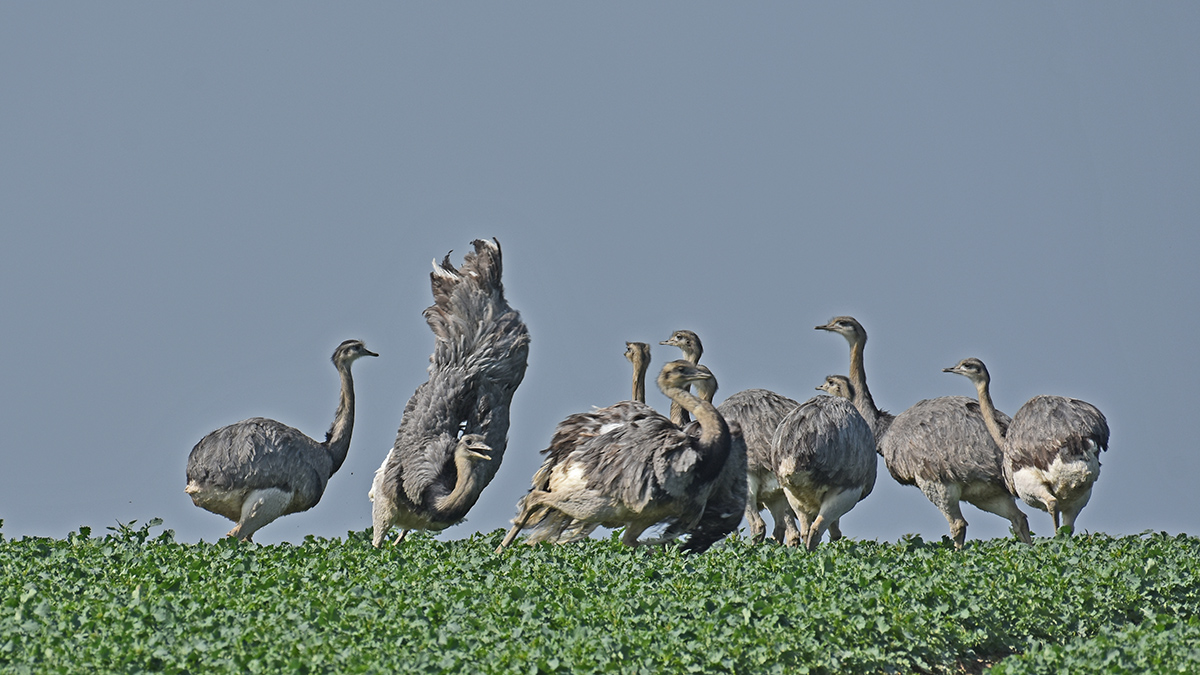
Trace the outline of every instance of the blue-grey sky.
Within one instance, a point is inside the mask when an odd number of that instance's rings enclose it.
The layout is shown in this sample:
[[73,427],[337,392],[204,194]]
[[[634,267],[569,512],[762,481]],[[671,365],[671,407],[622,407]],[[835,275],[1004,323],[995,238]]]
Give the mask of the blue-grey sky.
[[[629,397],[625,340],[650,341],[657,366],[679,354],[656,344],[681,327],[699,332],[723,396],[756,386],[804,400],[827,374],[846,372],[849,352],[842,338],[812,329],[835,314],[854,314],[870,332],[865,362],[876,402],[896,413],[927,397],[974,394],[968,381],[940,370],[969,355],[986,360],[997,406],[1011,414],[1036,393],[1070,395],[1099,405],[1112,425],[1111,449],[1079,528],[1112,533],[1200,532],[1200,464],[1195,436],[1200,233],[1200,4],[1085,2],[983,4],[617,3],[5,3],[0,6],[0,399],[0,511],[4,536],[62,536],[77,528],[161,517],[183,540],[214,540],[232,524],[193,506],[183,491],[186,455],[207,431],[252,416],[270,416],[320,439],[332,420],[339,382],[328,358],[339,341],[358,337],[381,356],[355,364],[359,411],[349,457],[316,508],[269,524],[255,539],[266,543],[344,534],[370,525],[369,480],[393,442],[404,404],[423,379],[434,340],[420,313],[430,303],[429,262],[451,250],[457,263],[473,238],[497,236],[504,248],[506,292],[533,334],[528,373],[514,400],[508,453],[495,480],[451,539],[506,526],[555,426],[564,416]],[[893,540],[909,532],[937,539],[948,525],[916,488],[897,486],[881,464],[876,492],[842,519],[847,536]],[[966,506],[969,539],[1005,536],[1008,522]],[[1024,505],[1036,533],[1049,532],[1049,517]]]

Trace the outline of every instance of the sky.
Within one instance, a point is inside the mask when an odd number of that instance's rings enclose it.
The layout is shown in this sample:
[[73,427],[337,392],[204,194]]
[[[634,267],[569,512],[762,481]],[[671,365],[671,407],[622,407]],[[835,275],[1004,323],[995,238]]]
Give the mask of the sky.
[[[284,3],[0,3],[0,512],[3,537],[54,536],[158,518],[183,541],[216,540],[233,524],[194,506],[184,491],[187,453],[206,432],[251,416],[268,416],[322,439],[337,406],[338,378],[328,359],[341,340],[358,337],[381,356],[356,362],[357,417],[348,459],[313,510],[280,518],[255,535],[261,544],[341,535],[370,526],[370,479],[390,448],[407,398],[424,379],[434,340],[420,313],[430,303],[429,262],[448,253],[457,264],[473,239],[496,237],[503,247],[505,292],[531,330],[530,367],[515,397],[504,464],[465,522],[438,535],[451,540],[506,527],[559,420],[630,396],[625,340],[653,344],[653,371],[680,353],[657,343],[683,327],[698,332],[723,397],[758,386],[804,401],[825,376],[849,369],[845,340],[812,328],[836,315],[853,314],[867,328],[866,369],[876,403],[897,414],[925,397],[975,394],[968,380],[941,371],[969,355],[988,363],[996,405],[1010,415],[1035,394],[1087,399],[1107,415],[1113,438],[1079,529],[1114,534],[1200,532],[1200,456],[1191,427],[1199,378],[1200,256],[1200,4],[1116,2],[991,3]],[[881,462],[875,492],[841,520],[848,537],[894,541],[911,532],[933,540],[949,532],[944,518],[916,489],[895,484]],[[969,539],[1007,536],[1008,522],[966,505]],[[1050,516],[1023,505],[1036,534],[1050,533]],[[668,400],[650,386],[649,403],[666,412]]]

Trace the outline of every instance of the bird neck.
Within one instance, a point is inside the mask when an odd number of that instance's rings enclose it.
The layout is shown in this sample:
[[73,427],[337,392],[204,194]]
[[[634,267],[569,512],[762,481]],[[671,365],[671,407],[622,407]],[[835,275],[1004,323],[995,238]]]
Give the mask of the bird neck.
[[341,390],[340,399],[333,423],[327,433],[324,445],[332,460],[332,473],[340,469],[346,458],[351,440],[355,411],[355,402],[352,377],[348,363],[337,366],[341,380]]
[[632,400],[641,403],[645,403],[646,399],[645,388],[645,382],[648,365],[648,363],[635,363],[632,387]]
[[998,447],[1003,448],[1006,434],[999,424],[997,411],[990,395],[989,381],[985,380],[975,381],[980,404],[981,414],[988,430]]
[[[701,428],[699,439],[700,444],[707,448],[720,448],[722,444],[727,453],[730,436],[728,425],[724,419],[713,405],[697,397],[690,392],[683,388],[669,388],[662,391],[673,401],[672,414],[676,403],[684,411],[691,413],[699,423]],[[673,420],[676,426],[683,426]]]
[[670,408],[669,417],[671,422],[676,426],[681,428],[688,424],[691,419],[687,410],[682,407],[679,403],[672,401]]
[[476,468],[478,464],[469,458],[456,453],[455,457],[456,479],[455,485],[451,492],[435,500],[434,507],[438,515],[435,520],[442,522],[459,522],[475,504],[479,497],[485,484],[479,478]]
[[853,389],[853,395],[852,402],[861,415],[872,423],[872,429],[880,413],[874,402],[867,385],[864,365],[865,337],[851,341],[849,379]]

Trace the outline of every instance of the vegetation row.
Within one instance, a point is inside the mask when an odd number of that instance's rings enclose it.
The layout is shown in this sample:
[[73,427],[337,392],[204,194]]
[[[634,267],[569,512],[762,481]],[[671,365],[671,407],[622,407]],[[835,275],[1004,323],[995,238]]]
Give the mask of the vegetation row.
[[1196,672],[1200,667],[1200,538],[1159,534],[1119,537],[1096,534],[1036,540],[1032,547],[1005,540],[972,542],[963,550],[912,536],[895,543],[842,540],[810,552],[774,545],[753,545],[734,536],[699,557],[668,550],[626,549],[615,537],[569,545],[520,546],[495,554],[502,531],[449,542],[414,533],[402,546],[372,549],[370,529],[338,539],[307,538],[302,545],[255,545],[223,539],[215,543],[179,544],[169,530],[154,536],[150,525],[123,524],[105,537],[92,537],[85,527],[65,539],[0,540],[0,672],[241,672],[374,673],[396,672],[847,673],[977,672],[990,663],[995,673],[1106,672]]

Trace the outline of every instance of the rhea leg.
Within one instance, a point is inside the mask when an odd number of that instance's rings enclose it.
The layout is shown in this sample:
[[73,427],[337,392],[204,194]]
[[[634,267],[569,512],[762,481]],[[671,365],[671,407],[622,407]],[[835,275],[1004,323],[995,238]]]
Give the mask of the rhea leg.
[[495,552],[498,553],[503,549],[509,546],[523,528],[535,510],[534,506],[523,503],[527,500],[522,499],[524,508],[515,520],[513,526],[509,531]]
[[760,513],[761,505],[758,493],[760,482],[752,471],[747,477],[747,498],[744,516],[748,522],[749,526],[750,538],[753,543],[761,543],[765,537],[765,523]]
[[809,551],[815,550],[821,539],[826,529],[832,530],[832,526],[837,524],[841,516],[848,512],[858,503],[861,492],[860,488],[839,490],[828,492],[822,500],[818,514],[811,523],[806,541],[806,545]]
[[957,549],[961,549],[965,543],[966,532],[968,524],[962,514],[959,503],[961,496],[961,488],[956,484],[950,483],[928,482],[918,481],[918,486],[925,495],[942,513],[949,523],[951,536]]
[[771,513],[774,522],[773,539],[790,547],[798,545],[803,537],[803,528],[797,524],[796,513],[789,505],[785,495],[778,494],[766,504]]
[[252,536],[255,532],[282,515],[286,514],[293,498],[293,493],[276,488],[266,488],[249,491],[242,505],[241,517],[235,527],[228,532],[226,536],[234,537],[244,541],[251,541]]
[[628,523],[625,528],[621,542],[628,547],[636,547],[644,543],[638,541],[638,538],[648,526],[648,524],[642,524]]
[[982,510],[1002,516],[1011,522],[1014,531],[1020,540],[1026,544],[1032,544],[1032,539],[1026,515],[1018,508],[1013,497],[1006,492],[1001,494],[970,500],[973,505]]
[[841,539],[843,535],[840,529],[840,518],[830,523],[828,530],[829,534],[829,541],[833,542]]
[[1076,519],[1078,515],[1090,499],[1092,488],[1088,487],[1081,495],[1071,502],[1062,506],[1063,526],[1069,528],[1070,533],[1073,533]]

